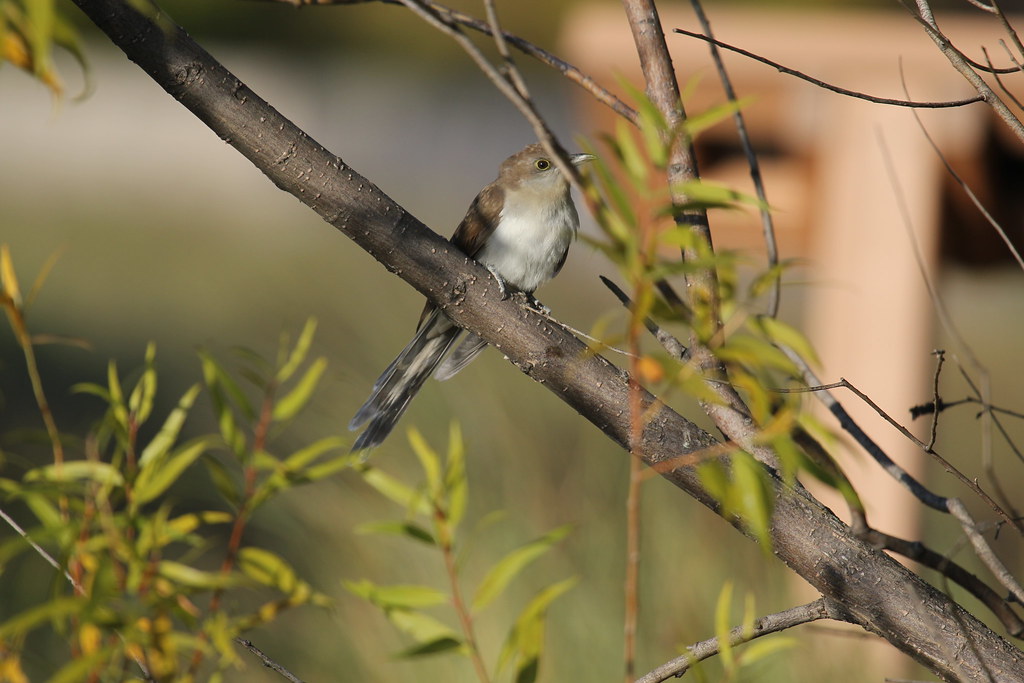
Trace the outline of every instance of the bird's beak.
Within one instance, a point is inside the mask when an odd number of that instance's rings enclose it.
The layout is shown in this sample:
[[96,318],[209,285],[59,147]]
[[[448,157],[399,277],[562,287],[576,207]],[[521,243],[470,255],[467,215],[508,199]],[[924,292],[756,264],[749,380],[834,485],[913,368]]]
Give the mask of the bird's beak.
[[569,160],[574,166],[578,166],[583,163],[592,160],[596,158],[594,155],[586,153],[577,153],[569,156]]

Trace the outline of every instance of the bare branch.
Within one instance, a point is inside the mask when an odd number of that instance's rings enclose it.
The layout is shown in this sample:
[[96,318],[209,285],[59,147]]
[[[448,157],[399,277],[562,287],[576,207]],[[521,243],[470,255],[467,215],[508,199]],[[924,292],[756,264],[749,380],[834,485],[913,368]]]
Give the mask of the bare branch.
[[[1007,88],[1002,79],[998,73],[993,73],[993,76],[1002,93],[1019,109],[1024,109],[1024,107],[1014,94]],[[982,51],[987,65],[991,68],[992,64],[987,48],[982,47]],[[999,43],[1009,55],[1011,60],[1016,61],[1003,40],[1000,40]],[[1019,70],[1020,65],[1017,65]]]
[[[941,150],[931,135],[918,114],[914,110],[913,115],[923,135],[949,174],[965,193],[980,213],[996,231],[1020,267],[1024,271],[1024,260],[1004,229],[986,208],[971,188],[956,171]],[[901,68],[901,79],[904,91],[907,92],[907,85]],[[919,258],[919,268],[923,268],[921,260]],[[909,219],[904,213],[905,224]],[[929,291],[932,293],[933,289],[929,284]],[[963,339],[957,336],[963,344]]]
[[[678,360],[682,361],[688,359],[688,351],[685,345],[674,336],[666,331],[651,318],[647,315],[643,321],[645,326],[669,355]],[[628,295],[612,281],[604,276],[599,276],[603,284],[610,290],[627,309],[632,306],[632,302]]]
[[1018,603],[1024,604],[1024,589],[1009,571],[995,553],[979,531],[975,522],[961,501],[955,498],[949,498],[947,502],[947,509],[960,523],[978,556],[998,580],[1013,596]]
[[[736,107],[733,114],[738,136],[746,157],[749,170],[756,194],[761,204],[760,213],[769,269],[776,267],[779,260],[772,213],[769,208],[758,159],[753,149],[742,112]],[[710,52],[728,101],[734,103],[738,100],[717,46],[711,41]],[[781,278],[774,278],[770,292],[767,316],[776,317],[780,306]],[[714,40],[710,23],[705,14],[700,0],[690,1],[705,33]]]
[[878,97],[839,87],[820,80],[751,52],[702,34],[676,28],[674,32],[690,37],[699,39],[719,47],[742,55],[772,67],[785,74],[794,76],[814,85],[841,95],[852,97],[879,104],[915,108],[948,108],[959,107],[983,101],[984,97],[980,96],[968,99],[937,102],[920,102]]
[[[869,438],[868,443],[878,450],[887,462],[879,461],[885,469],[925,504],[935,509],[952,514],[960,523],[979,556],[997,579],[1024,605],[1024,591],[1001,562],[978,531],[975,523],[960,500],[956,498],[936,496],[888,458]],[[828,390],[842,387],[850,390],[905,436],[934,458],[949,472],[967,486],[1009,524],[1021,531],[1021,522],[1013,518],[973,481],[967,477],[890,416],[869,397],[843,377],[839,382],[825,385],[811,386],[806,389],[830,398]],[[841,426],[878,460],[873,450],[868,448],[858,435],[841,420]],[[859,427],[851,420],[849,425],[862,434]],[[801,389],[779,391],[801,391]]]
[[939,393],[939,383],[941,372],[945,357],[945,352],[942,350],[936,350],[932,352],[936,359],[936,367],[933,378],[933,405],[935,408],[933,418],[931,424],[930,437],[926,449],[931,450],[935,445],[937,438],[937,434],[939,413],[938,406],[941,400]]
[[285,668],[270,658],[250,641],[236,636],[235,642],[249,650],[253,654],[260,659],[264,667],[273,670],[284,678],[292,683],[302,683],[304,682]]
[[[986,400],[991,396],[989,374],[961,334],[948,312],[929,274],[914,231],[899,179],[883,136],[878,132],[879,144],[886,170],[894,191],[894,195],[912,251],[918,269],[940,322],[982,376],[980,391],[960,363],[961,373],[973,390]],[[990,429],[987,421],[997,422],[996,416],[986,411],[982,428],[983,445],[982,452],[983,466],[996,493],[1004,503],[1003,507],[1009,510],[1013,509],[995,474],[991,453]],[[998,513],[1008,520],[1017,518],[1016,512],[1008,513],[999,508]],[[1024,526],[1019,522],[1011,522],[1020,533],[1024,534]]]
[[[756,619],[750,628],[740,626],[732,629],[729,634],[729,644],[735,646],[766,635],[811,622],[823,619],[847,620],[839,606],[826,598],[820,598],[812,602]],[[637,679],[636,683],[659,683],[674,677],[680,677],[696,663],[717,655],[721,650],[723,645],[717,637],[688,646],[686,654],[669,661]]]
[[932,13],[928,0],[917,0],[918,13],[911,12],[912,15],[954,67],[978,92],[984,100],[1018,138],[1022,142],[1024,142],[1024,125],[1010,110],[974,69],[974,65],[948,39],[939,29]]
[[[946,511],[945,498],[933,493],[891,459],[888,455],[857,423],[829,390],[837,388],[847,388],[853,390],[851,385],[845,379],[829,384],[823,384],[801,357],[788,347],[780,345],[779,348],[800,367],[807,387],[774,390],[783,393],[812,392],[831,412],[845,431],[894,479],[909,491],[924,504],[936,510]],[[867,400],[869,404],[899,429],[900,425],[886,415],[865,395],[854,391]],[[918,441],[911,433],[909,438]]]
[[[607,106],[634,125],[638,124],[638,116],[635,110],[575,66],[527,40],[514,34],[503,32],[503,37],[506,42],[525,54],[558,71],[568,79],[589,93],[599,102]],[[487,35],[493,35],[492,30],[488,23],[470,15],[437,3],[426,3],[430,8],[450,21]],[[373,2],[392,5],[403,5],[402,0],[262,0],[271,2],[287,4],[299,7],[306,5],[323,6],[336,5],[367,4]]]

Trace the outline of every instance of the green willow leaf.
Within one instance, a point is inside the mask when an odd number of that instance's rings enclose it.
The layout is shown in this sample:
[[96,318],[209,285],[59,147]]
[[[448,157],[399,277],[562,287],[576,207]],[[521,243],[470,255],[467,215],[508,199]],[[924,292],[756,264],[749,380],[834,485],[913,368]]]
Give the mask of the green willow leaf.
[[327,359],[321,356],[311,364],[292,390],[276,401],[274,406],[272,415],[275,421],[283,421],[288,420],[295,416],[308,402],[316,388],[327,367]]
[[146,466],[142,467],[134,486],[134,505],[142,505],[160,496],[176,481],[181,477],[182,473],[213,445],[213,441],[208,436],[194,441],[171,453],[165,458],[152,459]]
[[312,343],[317,327],[317,320],[313,317],[308,318],[300,335],[287,360],[276,373],[275,378],[278,384],[282,384],[288,380],[305,360]]
[[169,451],[180,432],[188,413],[201,389],[200,384],[193,384],[185,393],[179,401],[177,405],[170,413],[158,433],[143,450],[139,460],[139,466],[144,467],[150,462],[165,455]]
[[512,580],[517,576],[531,563],[568,535],[572,529],[572,525],[564,525],[549,532],[541,537],[510,552],[491,568],[480,583],[472,602],[472,608],[474,612],[481,610],[496,599],[507,587]]
[[96,461],[82,460],[75,460],[47,466],[30,471],[25,476],[25,481],[58,481],[62,482],[75,481],[91,481],[106,485],[120,486],[124,484],[124,479],[118,469],[108,463]]

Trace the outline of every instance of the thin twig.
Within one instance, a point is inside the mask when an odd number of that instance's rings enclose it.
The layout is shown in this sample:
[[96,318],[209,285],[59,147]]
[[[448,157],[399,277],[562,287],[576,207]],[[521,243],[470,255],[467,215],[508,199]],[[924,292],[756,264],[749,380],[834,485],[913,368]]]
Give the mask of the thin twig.
[[433,8],[423,0],[400,0],[400,2],[429,24],[454,40],[505,97],[515,106],[531,125],[540,142],[551,155],[557,167],[578,190],[582,186],[579,170],[569,162],[567,154],[544,120],[536,110],[531,100],[523,97],[511,82],[504,78],[476,46],[459,28],[456,22]]
[[525,99],[530,99],[530,95],[523,78],[515,64],[507,45],[504,32],[500,25],[494,0],[484,0],[484,5],[490,32],[498,52],[505,65],[505,76],[516,89],[520,96]]
[[[733,111],[733,116],[741,146],[745,154],[752,181],[761,206],[760,211],[767,258],[769,270],[777,266],[779,258],[772,213],[769,208],[758,159],[752,145],[742,112],[737,106]],[[738,99],[716,44],[712,41],[709,45],[711,55],[727,98],[734,105]],[[777,316],[780,304],[781,286],[781,279],[777,277],[773,279],[769,298],[767,315],[773,318]],[[712,29],[699,0],[691,0],[694,11],[705,33],[713,39]]]
[[959,51],[939,29],[927,0],[917,0],[918,12],[909,11],[911,14],[957,71],[972,85],[982,98],[1003,121],[1019,140],[1024,142],[1024,125],[974,69],[975,68],[961,51]]
[[806,387],[779,389],[774,390],[783,393],[812,392],[836,418],[840,425],[888,474],[928,507],[941,511],[946,509],[945,498],[932,492],[891,459],[888,455],[858,424],[829,390],[837,388],[850,388],[849,383],[844,380],[826,385],[820,381],[803,358],[790,348],[784,345],[777,345],[801,370]]
[[263,666],[274,671],[292,683],[302,683],[304,682],[285,668],[270,658],[250,641],[237,636],[234,641],[247,649],[262,661]]
[[[966,476],[933,449],[917,437],[908,429],[892,417],[864,392],[859,389],[845,378],[841,378],[838,382],[786,389],[774,389],[780,393],[820,392],[827,397],[830,389],[843,388],[848,389],[870,407],[881,417],[909,440],[933,458],[946,470],[978,496],[1008,523],[1015,526],[1021,524],[1011,517],[986,493],[980,488],[976,482]],[[911,492],[927,505],[941,511],[948,509],[948,499],[931,492],[896,465],[891,463],[916,486],[910,486]]]
[[[607,106],[632,124],[637,125],[640,118],[635,110],[575,66],[538,46],[514,34],[504,32],[503,36],[506,41],[521,52],[558,71],[564,76],[588,92],[599,102]],[[487,35],[492,35],[491,28],[487,22],[454,9],[435,3],[427,3],[431,9],[453,22]],[[305,5],[316,6],[366,4],[373,2],[394,5],[402,5],[402,0],[263,0],[300,7]]]
[[[1007,97],[1019,109],[1024,109],[1021,103],[1011,91],[1007,88],[999,74],[992,74],[995,80],[1000,89]],[[982,51],[987,65],[991,67],[992,63],[986,47],[982,46]],[[1007,51],[1012,61],[1014,58],[1004,41],[1000,40],[999,43]]]
[[[677,360],[683,361],[688,359],[688,351],[685,345],[674,336],[666,331],[649,316],[645,316],[643,323],[648,330],[656,339],[670,356]],[[617,285],[605,276],[598,276],[602,282],[619,300],[625,307],[629,308],[633,305],[630,297]]]
[[[457,615],[463,634],[468,651],[468,656],[473,664],[479,683],[489,683],[490,679],[477,642],[471,613],[463,599],[458,579],[458,572],[454,550],[452,546],[450,537],[441,538],[440,547],[442,553],[446,573],[448,577],[451,589],[452,606]],[[434,514],[439,526],[445,523],[445,512],[439,508],[435,507]]]
[[61,565],[42,547],[29,537],[28,533],[11,517],[2,509],[0,509],[0,519],[3,519],[20,536],[27,542],[32,549],[50,565],[62,573],[72,586],[75,592],[80,595],[85,595],[85,590],[66,568]]
[[[908,208],[905,201],[901,185],[884,137],[878,132],[878,140],[884,164],[894,192],[894,196],[915,261],[932,303],[942,325],[965,353],[982,377],[980,391],[961,364],[961,373],[974,391],[984,398],[990,397],[989,374],[960,333],[948,312],[930,276],[919,244],[916,237]],[[991,455],[990,426],[986,424],[989,419],[995,422],[996,417],[987,412],[982,427],[983,446],[982,451],[983,466],[1004,506],[996,511],[1008,520],[1017,516],[1008,503],[1009,499],[1003,492],[994,471]],[[1024,525],[1017,521],[1013,526],[1024,535]],[[985,498],[991,500],[986,494]],[[1012,512],[1006,512],[1003,508]]]
[[[1024,46],[1017,32],[1011,24],[1002,9],[997,0],[992,0],[992,8],[999,19],[1005,30],[1010,37],[1022,58],[1024,58]],[[1011,61],[1019,68],[1020,66],[1019,60],[1010,54]]]
[[[825,598],[820,598],[812,602],[756,619],[752,625],[733,628],[729,633],[729,645],[734,646],[799,625],[823,619],[841,619],[840,612],[833,609],[831,602]],[[659,683],[674,677],[680,677],[696,663],[718,654],[724,646],[716,636],[686,647],[686,653],[658,667],[636,680],[636,683]]]
[[934,446],[937,439],[937,435],[939,412],[938,407],[941,400],[939,393],[939,383],[941,372],[945,357],[945,352],[942,350],[936,350],[932,353],[937,357],[936,366],[933,378],[933,404],[935,408],[933,418],[931,423],[930,436],[927,446],[927,450],[931,450]]
[[793,76],[819,87],[842,95],[856,98],[879,104],[916,108],[950,108],[963,106],[984,101],[984,97],[979,96],[972,98],[960,100],[933,102],[920,102],[879,97],[839,87],[812,77],[800,71],[790,68],[744,49],[729,44],[702,34],[677,28],[673,31],[689,37],[696,38],[770,66],[785,74]]
[[[914,118],[926,140],[949,174],[965,193],[980,213],[996,231],[1020,267],[1024,271],[1024,260],[1004,229],[986,208],[971,188],[956,171],[941,150],[916,111],[913,111]],[[901,68],[900,74],[903,88],[907,93],[907,85]]]
[[1024,589],[997,556],[979,531],[975,522],[961,501],[955,498],[950,498],[947,502],[949,511],[960,523],[972,545],[976,554],[984,563],[998,580],[1013,596],[1019,604],[1024,604]]
[[966,404],[978,404],[982,406],[984,410],[1002,413],[1012,417],[1020,418],[1024,419],[1024,413],[992,405],[985,405],[983,401],[975,396],[967,396],[965,398],[953,401],[947,401],[940,399],[937,406],[930,402],[912,407],[910,410],[913,420],[924,415],[930,414],[937,409],[941,412],[951,408]]

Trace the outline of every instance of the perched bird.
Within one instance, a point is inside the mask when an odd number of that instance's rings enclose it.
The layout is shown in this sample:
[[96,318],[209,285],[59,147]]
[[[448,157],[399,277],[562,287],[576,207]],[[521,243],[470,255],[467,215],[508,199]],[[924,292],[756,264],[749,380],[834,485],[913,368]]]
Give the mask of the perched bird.
[[[578,230],[579,220],[567,180],[540,144],[532,144],[505,160],[500,167],[498,177],[477,195],[450,240],[459,249],[485,266],[497,280],[504,298],[510,288],[532,296],[534,290],[554,277],[564,264],[569,247]],[[354,443],[353,452],[378,446],[391,431],[430,373],[440,380],[448,379],[457,373],[482,351],[487,342],[471,332],[446,360],[442,360],[462,331],[440,309],[428,302],[422,314],[415,336],[377,380],[368,399],[351,420],[349,430],[367,426]],[[571,164],[577,165],[593,158],[590,154],[570,155]]]

